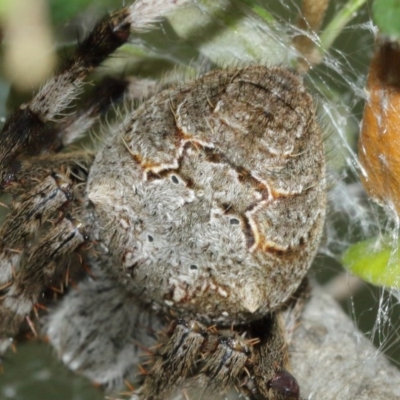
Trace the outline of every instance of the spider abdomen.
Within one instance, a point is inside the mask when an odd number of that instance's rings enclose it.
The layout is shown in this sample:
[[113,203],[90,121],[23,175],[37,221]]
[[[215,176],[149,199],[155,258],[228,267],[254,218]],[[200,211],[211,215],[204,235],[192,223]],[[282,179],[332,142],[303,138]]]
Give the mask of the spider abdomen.
[[296,290],[307,271],[318,246],[325,214],[325,179],[323,145],[312,100],[297,76],[283,69],[258,66],[239,69],[213,71],[179,88],[168,89],[146,101],[122,123],[118,130],[99,153],[91,170],[87,192],[97,222],[94,228],[95,236],[111,254],[114,269],[123,283],[144,302],[172,308],[178,315],[189,316],[211,323],[238,323],[257,318],[279,307]]

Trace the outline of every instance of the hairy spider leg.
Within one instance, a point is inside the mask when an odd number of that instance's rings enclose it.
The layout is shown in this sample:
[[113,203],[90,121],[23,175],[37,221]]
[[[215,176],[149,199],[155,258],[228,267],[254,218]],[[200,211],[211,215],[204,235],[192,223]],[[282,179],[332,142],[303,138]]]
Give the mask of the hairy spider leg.
[[104,385],[109,389],[120,387],[125,379],[134,379],[136,375],[140,373],[140,356],[153,354],[151,348],[156,342],[156,333],[164,328],[158,317],[147,310],[142,308],[135,299],[128,295],[118,282],[106,276],[94,260],[91,264],[94,278],[83,281],[70,291],[61,302],[46,319],[45,332],[60,358],[71,370],[79,372],[94,382]]
[[[9,167],[19,154],[27,152],[34,143],[41,140],[46,129],[46,122],[57,120],[57,116],[80,94],[85,78],[111,54],[118,48],[128,41],[131,31],[142,31],[150,28],[152,24],[165,14],[186,2],[186,0],[160,0],[159,7],[139,0],[130,6],[121,9],[105,17],[97,23],[89,34],[78,46],[70,59],[66,61],[57,74],[52,77],[28,103],[23,105],[8,117],[0,134],[0,184],[4,185],[8,181],[10,172]],[[56,134],[47,139],[51,142],[43,145],[51,147],[57,137]]]
[[262,319],[243,326],[232,327],[231,330],[206,329],[196,321],[179,321],[169,340],[155,357],[154,365],[146,375],[143,384],[133,395],[132,400],[161,400],[167,398],[187,398],[194,400],[225,398],[229,388],[233,386],[248,399],[255,400],[265,399],[270,400],[299,400],[299,387],[294,377],[288,372],[290,365],[282,317],[279,313],[269,315]]
[[64,204],[70,200],[71,192],[71,182],[66,178],[60,175],[55,174],[51,174],[20,199],[13,207],[7,216],[6,220],[0,230],[0,287],[9,282],[13,279],[14,274],[18,272],[20,259],[22,258],[27,245],[32,236],[41,225],[45,221],[58,209]]
[[32,249],[29,254],[23,255],[11,285],[6,288],[1,298],[0,309],[0,352],[4,352],[11,343],[9,339],[19,332],[20,325],[30,313],[34,305],[39,299],[44,289],[50,285],[55,274],[60,266],[62,260],[84,242],[87,238],[83,224],[70,218],[65,217],[51,229],[48,234],[43,236],[38,243]]
[[[37,228],[55,211],[69,200],[67,192],[62,190],[62,186],[54,185],[50,178],[43,176],[44,181],[36,188],[32,188],[32,172],[49,171],[49,166],[44,164],[49,160],[58,163],[66,156],[46,157],[40,160],[32,159],[32,164],[37,166],[36,171],[18,170],[20,179],[25,175],[28,192],[11,212],[1,231],[4,239],[0,245],[0,268],[2,301],[0,305],[0,318],[2,325],[0,332],[0,353],[8,347],[8,338],[16,333],[22,320],[28,315],[41,293],[51,281],[52,273],[63,256],[67,256],[86,240],[82,223],[75,224],[72,219],[65,218],[58,222],[48,235],[41,237],[37,244],[27,244]],[[160,8],[155,10],[149,9],[148,2],[138,1],[107,16],[97,23],[84,41],[80,43],[72,56],[54,77],[49,80],[28,104],[23,105],[8,118],[0,134],[0,186],[4,188],[17,187],[22,181],[15,182],[15,160],[22,153],[29,153],[29,148],[34,146],[36,142],[42,143],[43,149],[52,146],[57,138],[63,137],[66,145],[76,138],[76,133],[71,135],[69,129],[80,116],[73,117],[58,129],[54,130],[49,144],[42,140],[43,136],[48,136],[47,121],[57,121],[58,116],[80,92],[86,76],[106,58],[129,39],[130,31],[139,31],[147,29],[162,16],[166,13],[185,2],[185,0],[160,1]],[[86,108],[86,120],[104,105],[96,103]],[[92,158],[90,153],[85,159],[91,164]],[[25,163],[18,161],[19,167]],[[111,101],[116,96],[110,95]],[[152,91],[150,83],[147,88]],[[116,91],[119,97],[121,91]]]
[[229,332],[220,331],[209,338],[211,343],[214,338],[214,343],[209,351],[203,355],[204,361],[201,366],[199,373],[192,378],[188,379],[183,388],[190,399],[208,399],[219,394],[223,397],[231,386],[235,385],[240,386],[240,377],[245,374],[246,365],[251,361],[251,351],[246,339],[233,330]]
[[[76,150],[76,151],[52,154],[45,154],[35,157],[31,157],[22,159],[14,173],[14,181],[7,186],[4,191],[13,195],[24,197],[26,192],[33,191],[35,185],[52,175],[57,176],[62,176],[66,179],[68,179],[69,185],[68,191],[71,193],[76,182],[85,182],[90,167],[93,162],[95,154],[91,151],[85,150]],[[2,227],[1,232],[5,233],[6,229]],[[25,223],[29,223],[25,217]],[[53,209],[58,208],[56,205]],[[44,221],[44,216],[41,221]]]
[[179,320],[171,337],[167,343],[163,346],[152,368],[147,375],[143,384],[137,393],[138,398],[145,399],[161,400],[177,385],[179,385],[190,373],[198,356],[199,352],[207,337],[207,332],[205,327],[201,324],[195,321],[189,321]]
[[[130,78],[125,79],[105,77],[80,107],[78,111],[64,118],[63,122],[47,130],[58,138],[52,149],[57,152],[84,136],[102,118],[106,116],[110,108],[122,102],[130,102],[143,99],[156,91],[157,86],[154,80]],[[44,154],[21,158],[18,162],[13,165],[10,170],[12,177],[3,188],[4,192],[19,195],[26,192],[38,181],[45,179],[51,171],[62,171],[68,176],[70,170],[78,182],[86,181],[87,173],[94,159],[94,150],[78,150],[60,153],[61,154],[48,153],[48,148]],[[74,175],[78,169],[84,174],[79,177]]]

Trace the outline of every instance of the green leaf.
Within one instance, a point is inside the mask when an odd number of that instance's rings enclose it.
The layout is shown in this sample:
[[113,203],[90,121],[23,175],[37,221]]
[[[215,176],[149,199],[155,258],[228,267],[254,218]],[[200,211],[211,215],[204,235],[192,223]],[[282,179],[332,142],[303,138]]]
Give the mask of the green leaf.
[[374,0],[372,8],[373,18],[375,23],[378,27],[381,33],[385,34],[397,39],[400,38],[400,0]]
[[399,248],[393,247],[393,241],[388,238],[376,238],[361,242],[350,247],[344,255],[342,260],[345,267],[354,274],[366,281],[378,285],[396,288],[400,288],[400,263]]

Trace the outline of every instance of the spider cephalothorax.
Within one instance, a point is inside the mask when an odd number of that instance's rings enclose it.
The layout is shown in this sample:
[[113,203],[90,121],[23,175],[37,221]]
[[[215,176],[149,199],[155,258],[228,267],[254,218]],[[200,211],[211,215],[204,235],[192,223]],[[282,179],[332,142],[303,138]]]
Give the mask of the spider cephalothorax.
[[[52,134],[46,131],[46,122],[53,119],[66,105],[74,91],[88,73],[129,37],[129,31],[142,28],[140,16],[149,24],[155,18],[146,14],[146,2],[137,1],[134,5],[118,11],[100,22],[78,48],[74,57],[31,101],[11,116],[1,133],[0,172],[3,188],[16,194],[18,198],[1,230],[0,279],[2,298],[0,305],[0,348],[3,352],[43,293],[63,272],[73,253],[79,248],[82,261],[90,266],[91,274],[65,296],[62,303],[48,318],[45,331],[65,363],[96,381],[110,386],[136,374],[139,355],[145,348],[150,358],[147,374],[134,378],[141,384],[132,398],[155,399],[184,396],[200,398],[222,395],[233,385],[248,398],[276,399],[299,398],[298,387],[288,370],[290,366],[279,312],[291,302],[303,279],[316,252],[324,220],[325,196],[323,147],[312,100],[298,77],[285,69],[256,66],[212,71],[193,81],[160,91],[125,116],[120,125],[112,128],[93,154],[89,152],[67,152],[72,135],[66,123]],[[44,134],[48,154],[28,157],[23,153]],[[177,2],[163,2],[165,13]],[[152,86],[144,85],[149,93],[156,89]],[[156,338],[157,330],[165,333]]]

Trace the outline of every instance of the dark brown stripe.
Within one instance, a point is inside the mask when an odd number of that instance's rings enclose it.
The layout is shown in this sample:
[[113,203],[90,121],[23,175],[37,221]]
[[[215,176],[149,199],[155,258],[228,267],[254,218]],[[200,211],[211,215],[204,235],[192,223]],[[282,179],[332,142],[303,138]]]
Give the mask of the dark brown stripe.
[[[61,71],[62,72],[79,67],[76,73],[86,75],[87,71],[82,70],[91,70],[96,67],[118,48],[122,45],[127,42],[130,34],[130,23],[126,21],[129,14],[128,8],[124,8],[112,14],[106,16],[98,22],[84,41],[80,43],[73,56],[64,66]],[[76,76],[72,76],[73,81]]]

